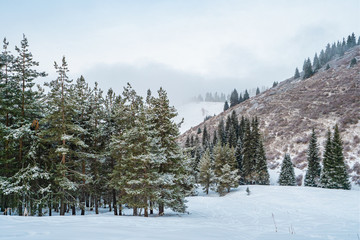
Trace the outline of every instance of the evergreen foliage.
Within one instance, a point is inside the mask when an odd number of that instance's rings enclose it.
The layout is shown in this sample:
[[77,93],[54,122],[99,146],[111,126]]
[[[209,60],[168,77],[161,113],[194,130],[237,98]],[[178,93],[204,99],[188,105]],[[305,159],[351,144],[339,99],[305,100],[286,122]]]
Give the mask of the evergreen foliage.
[[341,139],[339,130],[336,124],[335,127],[333,138],[331,138],[331,133],[332,132],[328,131],[323,161],[323,168],[321,174],[321,186],[325,188],[344,189],[349,190],[351,187],[347,171],[344,160],[342,145],[342,141]]
[[352,67],[357,64],[357,62],[356,58],[353,58],[350,63],[350,67]]
[[209,149],[207,149],[203,155],[200,161],[199,166],[199,182],[203,187],[203,191],[207,194],[209,193],[209,189],[212,188],[212,187],[215,182],[215,177],[214,173],[212,160],[211,158]]
[[317,138],[315,131],[315,129],[313,129],[309,144],[307,156],[308,165],[308,169],[306,173],[304,182],[305,186],[315,187],[319,186],[320,174],[321,170],[320,161],[319,151],[318,147]]
[[298,68],[295,69],[294,79],[296,79],[300,77],[300,74]]
[[223,111],[225,111],[229,109],[229,106],[227,101],[226,100],[224,106]]
[[306,60],[304,60],[303,69],[304,74],[303,79],[306,79],[312,76],[313,74],[312,65],[310,60],[309,58]]
[[231,94],[230,99],[230,107],[232,107],[238,104],[239,102],[239,97],[238,93],[236,89],[235,88]]
[[239,180],[240,178],[238,170],[236,164],[237,166],[235,155],[235,150],[227,145],[222,146],[219,142],[214,148],[214,170],[216,181],[216,186],[215,190],[222,196],[229,192],[231,188],[236,188],[239,184]]
[[285,154],[281,167],[281,170],[278,182],[280,184],[278,185],[287,186],[295,186],[295,177],[294,168],[289,154]]

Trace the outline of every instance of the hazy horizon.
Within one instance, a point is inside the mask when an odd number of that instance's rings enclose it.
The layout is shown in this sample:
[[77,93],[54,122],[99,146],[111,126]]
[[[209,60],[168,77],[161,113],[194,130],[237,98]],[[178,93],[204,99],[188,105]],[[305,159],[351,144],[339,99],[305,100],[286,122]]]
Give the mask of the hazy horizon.
[[104,91],[111,87],[119,94],[127,82],[131,83],[137,92],[144,94],[149,87],[154,92],[161,86],[166,89],[173,104],[179,104],[193,96],[207,92],[223,92],[227,94],[235,87],[240,91],[264,86],[270,87],[274,81],[281,81],[292,76],[296,66],[301,71],[303,60],[308,57],[313,58],[314,54],[324,48],[327,43],[340,40],[353,32],[358,36],[360,27],[357,19],[360,8],[360,2],[356,0],[336,1],[235,1],[66,1],[57,2],[39,0],[31,1],[14,1],[0,0],[3,18],[10,22],[2,25],[2,34],[10,43],[10,50],[14,53],[14,46],[20,44],[23,32],[27,37],[35,60],[40,62],[40,68],[48,73],[47,81],[56,77],[53,61],[60,61],[64,54],[69,64],[70,76],[75,79],[82,75],[92,85],[96,80]]

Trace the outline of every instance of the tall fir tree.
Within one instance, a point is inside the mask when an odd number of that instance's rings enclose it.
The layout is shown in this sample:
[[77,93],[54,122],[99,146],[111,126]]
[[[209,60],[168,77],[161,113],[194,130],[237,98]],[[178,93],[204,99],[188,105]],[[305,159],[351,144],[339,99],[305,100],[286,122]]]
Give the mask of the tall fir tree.
[[230,99],[230,107],[232,107],[238,104],[239,102],[239,97],[238,93],[236,89],[235,88],[231,94]]
[[328,188],[331,186],[331,182],[334,166],[333,153],[333,149],[331,136],[331,132],[332,131],[328,130],[327,135],[327,137],[325,145],[325,150],[323,156],[323,167],[321,173],[320,184],[321,182],[321,187]]
[[199,166],[199,183],[203,186],[203,190],[207,195],[209,192],[210,188],[212,188],[212,187],[215,182],[215,177],[214,173],[212,160],[210,155],[210,151],[208,148],[203,155],[200,161]]
[[316,52],[313,60],[313,68],[314,72],[317,72],[321,67],[319,59],[317,54]]
[[311,62],[309,58],[307,59],[305,59],[303,66],[303,70],[304,74],[303,79],[306,79],[312,76],[313,75],[313,71]]
[[300,74],[298,68],[295,69],[294,79],[296,79],[300,77]]
[[342,143],[342,141],[338,127],[338,125],[335,125],[334,133],[332,141],[332,150],[334,165],[334,169],[331,169],[334,173],[331,179],[332,185],[334,188],[343,189],[349,190],[351,187],[344,159]]
[[306,186],[315,187],[319,186],[320,176],[321,171],[320,160],[319,152],[316,133],[315,134],[315,129],[313,129],[312,132],[307,153],[308,169],[305,176],[304,185]]

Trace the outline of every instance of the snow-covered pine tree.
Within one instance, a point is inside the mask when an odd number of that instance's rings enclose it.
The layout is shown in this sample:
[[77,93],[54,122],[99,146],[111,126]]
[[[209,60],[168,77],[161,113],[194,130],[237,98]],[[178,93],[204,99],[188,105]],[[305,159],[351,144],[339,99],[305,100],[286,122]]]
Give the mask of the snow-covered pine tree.
[[239,137],[235,150],[235,156],[237,163],[237,167],[239,171],[240,179],[240,184],[244,184],[244,180],[243,165],[243,144],[241,139]]
[[256,150],[256,184],[265,185],[269,185],[270,183],[270,178],[267,167],[267,163],[265,151],[261,137],[260,133],[259,135],[258,146]]
[[331,131],[329,130],[328,129],[327,135],[327,139],[325,145],[325,150],[323,156],[323,167],[321,172],[320,181],[320,186],[326,188],[331,188],[331,181],[333,172],[334,164],[333,155],[333,151],[331,135]]
[[295,177],[294,168],[289,154],[285,154],[281,167],[281,170],[278,182],[280,184],[278,185],[287,186],[295,186],[296,182],[295,181]]
[[37,72],[36,67],[40,64],[33,60],[32,52],[29,52],[29,46],[27,38],[23,34],[23,39],[21,43],[20,47],[15,47],[16,52],[17,50],[18,56],[14,60],[13,68],[14,76],[19,85],[20,93],[20,103],[21,115],[17,117],[19,117],[18,129],[19,135],[18,134],[19,143],[18,160],[22,167],[24,167],[27,165],[22,157],[27,154],[28,149],[24,149],[24,146],[29,146],[26,141],[28,137],[28,131],[30,127],[34,120],[38,122],[39,108],[40,108],[39,101],[39,97],[36,91],[32,91],[35,84],[34,80],[39,77],[45,77],[47,73],[43,72]]
[[200,170],[199,177],[199,182],[203,187],[203,191],[207,194],[209,193],[209,189],[211,188],[215,181],[215,177],[214,173],[212,160],[210,154],[210,150],[208,149],[207,148],[201,159],[199,165],[199,172]]
[[103,136],[101,132],[101,125],[104,111],[103,110],[103,103],[102,90],[98,88],[98,84],[96,82],[89,99],[89,114],[89,122],[87,130],[89,137],[90,142],[86,144],[89,146],[86,156],[89,162],[89,172],[92,179],[90,183],[90,193],[95,203],[95,213],[98,214],[99,210],[98,211],[100,199],[106,183],[104,168],[102,167],[103,163],[103,158],[101,152],[104,147]]
[[235,188],[239,186],[239,181],[240,177],[238,173],[238,169],[233,169],[228,162],[221,168],[222,175],[218,178],[217,179],[217,188],[216,190],[219,194],[221,196],[226,195],[224,194],[229,193],[231,188]]
[[330,187],[333,188],[350,190],[351,189],[351,185],[349,181],[348,175],[346,167],[344,160],[343,150],[341,138],[337,123],[335,126],[334,133],[332,141],[332,151],[334,164],[334,168],[332,170],[334,174],[332,175],[331,180]]
[[[6,119],[5,124],[7,132],[5,152],[7,152],[5,157],[8,158],[6,169],[11,165],[13,174],[23,172],[23,168],[32,167],[40,167],[34,161],[32,157],[36,154],[30,150],[36,144],[38,139],[34,134],[34,129],[42,115],[41,107],[42,89],[37,90],[33,88],[35,84],[34,81],[36,78],[46,76],[45,72],[39,72],[35,69],[39,64],[34,60],[32,55],[28,48],[28,42],[24,34],[20,48],[14,47],[18,54],[14,59],[7,51],[8,42],[4,41],[5,65],[5,83],[6,87],[3,89],[5,94]],[[16,199],[20,200],[17,208],[19,215],[22,215],[23,203],[33,202],[33,199],[26,199],[26,196],[17,196]],[[10,154],[9,149],[18,149]],[[29,214],[34,214],[35,207],[32,206],[32,212]],[[8,108],[10,103],[12,106]]]
[[255,176],[254,176],[256,164],[254,156],[254,150],[252,137],[253,137],[249,120],[247,118],[245,121],[244,131],[243,150],[243,169],[244,179],[245,183],[250,184],[254,184],[255,182]]
[[49,126],[41,133],[43,142],[52,146],[49,152],[48,158],[52,160],[54,175],[54,187],[53,191],[56,197],[55,201],[60,200],[60,215],[65,215],[65,204],[73,204],[75,200],[74,196],[78,188],[78,184],[81,180],[83,176],[77,171],[78,169],[77,163],[74,161],[79,153],[76,149],[88,147],[79,137],[80,133],[86,131],[82,127],[74,123],[75,109],[74,103],[71,98],[71,80],[67,77],[68,66],[64,56],[60,66],[55,62],[55,68],[58,74],[57,79],[45,84],[51,89],[46,98],[46,103],[48,107],[48,113],[43,122]]
[[307,156],[308,165],[308,169],[305,176],[304,185],[306,186],[315,187],[319,186],[320,175],[321,171],[320,161],[316,132],[315,134],[315,129],[313,129],[309,144]]
[[[18,168],[16,165],[15,156],[16,149],[15,140],[13,137],[13,130],[16,125],[14,116],[20,116],[19,108],[17,107],[20,94],[20,90],[17,83],[12,74],[12,69],[14,57],[8,49],[9,42],[4,37],[3,44],[3,50],[0,55],[0,105],[1,103],[0,112],[0,176],[4,177],[4,178],[12,176]],[[4,197],[3,203],[0,202],[0,206],[4,206],[7,207],[8,201],[8,197]]]
[[148,210],[150,203],[157,201],[160,194],[160,190],[158,186],[160,178],[159,173],[159,166],[166,161],[163,149],[159,148],[160,139],[155,136],[152,120],[155,116],[150,109],[146,110],[141,97],[139,97],[129,84],[123,93],[124,99],[128,102],[124,106],[124,113],[128,120],[126,128],[120,133],[113,137],[112,143],[117,154],[116,158],[117,162],[113,173],[113,177],[112,181],[118,183],[121,190],[120,201],[133,208],[133,215],[138,215],[138,209],[143,208],[145,217],[148,217]]
[[240,178],[239,173],[237,168],[237,164],[235,156],[235,150],[227,144],[223,146],[219,143],[214,147],[213,153],[214,159],[214,169],[216,184],[215,190],[222,196],[229,192],[231,188],[236,188],[239,184],[239,180]]
[[[117,191],[118,185],[111,181],[112,179],[111,175],[115,169],[116,161],[113,152],[114,150],[111,144],[111,140],[114,134],[118,134],[125,128],[126,120],[123,113],[124,109],[124,100],[119,96],[116,97],[111,87],[108,91],[104,100],[104,107],[103,122],[101,130],[101,134],[104,147],[102,150],[102,154],[104,158],[104,168],[107,184],[111,195],[110,200],[112,204],[114,215],[118,215],[118,206],[117,197],[118,193]],[[119,215],[121,215],[122,211],[120,202]]]
[[[73,111],[74,111],[73,123],[81,127],[86,131],[81,131],[75,136],[87,145],[83,147],[79,145],[76,150],[79,154],[77,154],[76,159],[72,159],[77,162],[78,171],[83,175],[79,184],[78,199],[79,197],[79,204],[81,211],[81,215],[85,215],[85,199],[89,194],[89,183],[85,175],[89,173],[88,166],[92,161],[93,157],[92,153],[90,153],[90,150],[87,146],[91,145],[93,142],[91,138],[92,134],[90,131],[91,127],[90,120],[90,116],[92,109],[90,102],[92,98],[92,90],[90,89],[83,76],[80,76],[75,83],[71,85],[71,94],[70,98],[74,107]],[[75,207],[73,204],[72,209],[73,213],[75,213]]]
[[159,139],[159,147],[164,150],[166,162],[161,164],[159,171],[162,183],[158,186],[161,190],[160,198],[158,202],[159,208],[159,214],[162,215],[165,207],[169,207],[174,210],[180,212],[185,212],[185,199],[186,189],[192,188],[192,186],[185,186],[189,183],[185,180],[188,176],[185,170],[184,163],[184,155],[181,154],[181,150],[175,139],[179,136],[178,126],[172,119],[177,116],[176,109],[169,105],[169,100],[166,92],[161,87],[158,93],[158,97],[153,99],[153,110],[157,118],[154,119],[154,126],[158,131],[157,136]]

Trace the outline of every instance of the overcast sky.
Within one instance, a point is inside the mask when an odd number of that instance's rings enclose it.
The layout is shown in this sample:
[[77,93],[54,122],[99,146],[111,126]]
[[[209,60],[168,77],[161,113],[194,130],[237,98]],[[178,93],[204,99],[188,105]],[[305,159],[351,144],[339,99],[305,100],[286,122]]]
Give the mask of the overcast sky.
[[296,66],[301,69],[304,58],[309,57],[313,58],[315,52],[319,52],[329,42],[340,40],[353,32],[358,36],[360,32],[360,0],[283,0],[244,1],[182,0],[177,1],[165,0],[138,0],[120,1],[100,0],[96,1],[86,0],[53,1],[47,0],[0,0],[1,20],[0,33],[9,40],[12,48],[21,41],[23,32],[27,36],[34,59],[40,62],[41,69],[49,73],[48,79],[55,78],[53,62],[60,61],[64,54],[69,62],[70,76],[74,79],[82,75],[91,83],[97,81],[104,90],[111,87],[120,94],[127,81],[131,83],[138,92],[142,94],[149,88],[155,90],[163,85],[175,105],[191,96],[209,91],[229,93],[234,87],[240,90],[264,86],[271,86],[274,81],[281,81],[293,75]]

